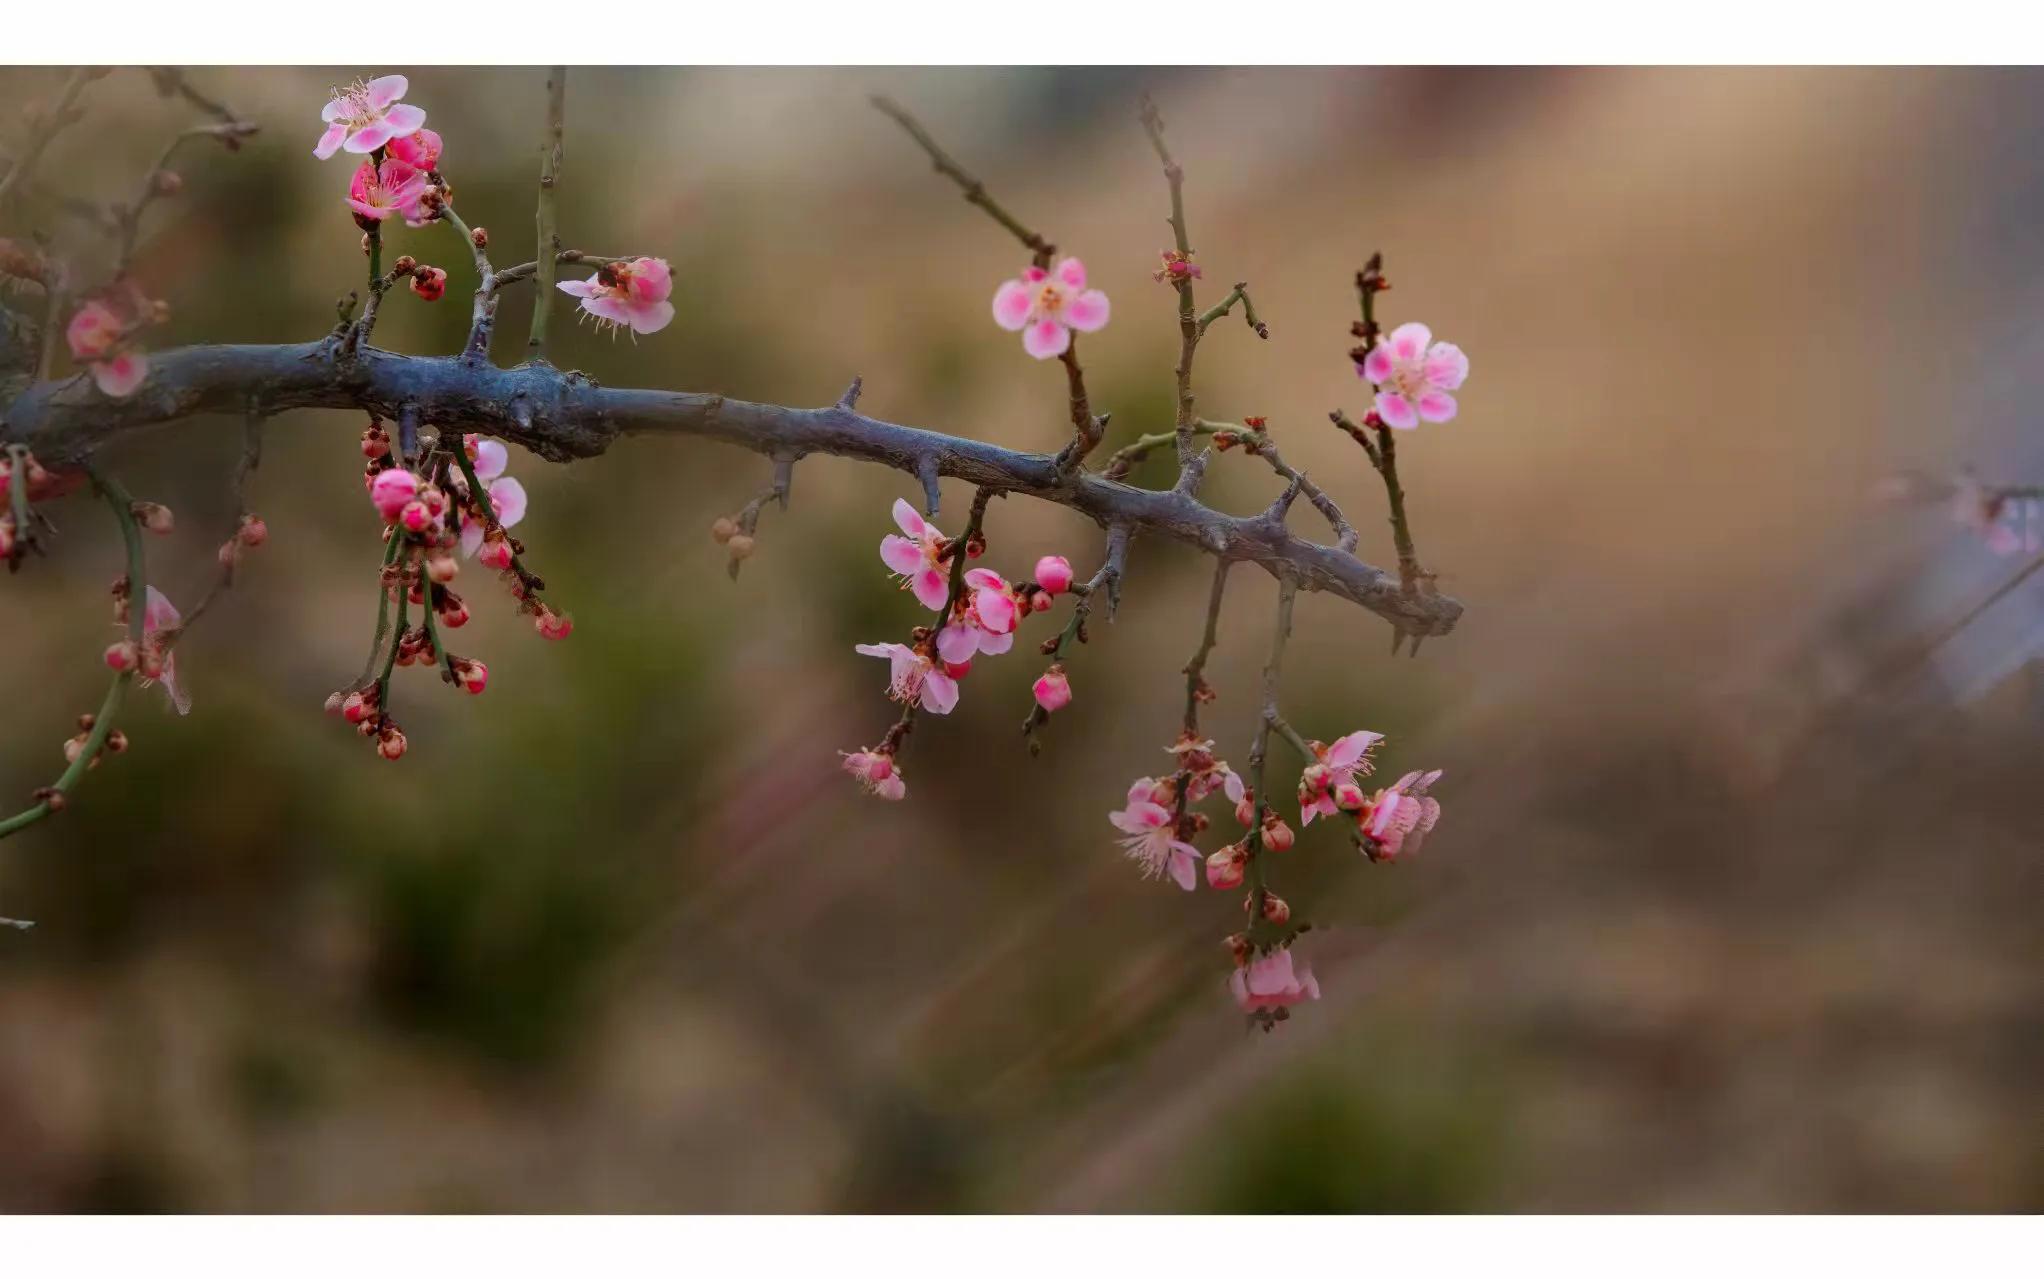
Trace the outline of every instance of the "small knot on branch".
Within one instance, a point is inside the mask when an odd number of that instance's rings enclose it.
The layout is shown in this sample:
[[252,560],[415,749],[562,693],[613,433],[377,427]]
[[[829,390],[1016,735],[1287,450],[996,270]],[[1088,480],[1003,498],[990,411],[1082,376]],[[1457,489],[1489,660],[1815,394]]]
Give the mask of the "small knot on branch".
[[836,403],[836,407],[848,412],[854,411],[863,388],[862,376],[855,376]]

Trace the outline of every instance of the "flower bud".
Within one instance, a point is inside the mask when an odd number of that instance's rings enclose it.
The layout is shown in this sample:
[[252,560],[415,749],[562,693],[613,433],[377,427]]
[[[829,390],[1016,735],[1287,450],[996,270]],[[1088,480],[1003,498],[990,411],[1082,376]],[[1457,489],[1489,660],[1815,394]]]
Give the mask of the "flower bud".
[[174,529],[174,515],[169,508],[153,502],[137,501],[132,504],[132,513],[140,524],[151,533],[160,536],[168,536]]
[[123,640],[108,646],[104,653],[105,664],[111,669],[117,671],[127,671],[133,669],[138,661],[138,649],[132,641]]
[[970,671],[972,663],[970,659],[963,662],[943,662],[945,673],[955,680],[964,678]]
[[403,755],[408,747],[405,735],[394,725],[386,725],[378,735],[378,753],[385,760],[395,761]]
[[475,695],[483,692],[488,680],[488,668],[483,662],[473,659],[458,659],[452,664],[456,681],[465,692]]
[[323,707],[324,713],[331,715],[338,715],[343,707],[344,696],[341,692],[335,691],[326,698]]
[[430,302],[439,300],[445,295],[447,278],[445,270],[431,265],[418,268],[412,275],[410,282],[411,291],[424,300]]
[[1366,801],[1366,796],[1360,787],[1350,780],[1335,785],[1330,792],[1336,805],[1343,810],[1353,812],[1363,807]]
[[156,195],[163,197],[175,196],[183,189],[184,181],[181,175],[173,171],[159,169],[151,175],[151,188]]
[[413,500],[402,507],[397,522],[410,533],[422,533],[432,526],[435,518],[425,501]]
[[1030,606],[1034,612],[1042,612],[1047,611],[1053,607],[1054,602],[1052,594],[1047,591],[1037,591],[1030,596]]
[[741,532],[730,537],[726,543],[731,559],[735,561],[745,560],[753,554],[756,544],[754,538]]
[[1063,593],[1071,588],[1074,575],[1069,561],[1063,556],[1050,555],[1040,558],[1035,567],[1034,577],[1038,585],[1053,596]]
[[485,227],[477,226],[471,230],[471,238],[473,245],[477,248],[487,248],[489,241],[488,233]]
[[222,567],[231,570],[239,565],[243,549],[238,540],[232,539],[221,544],[216,553],[216,558]]
[[711,527],[711,535],[714,541],[720,544],[728,544],[739,531],[738,524],[727,516],[720,516],[713,523]]
[[255,548],[266,543],[269,533],[266,523],[258,515],[243,515],[235,536],[244,547]]
[[1072,694],[1067,677],[1061,664],[1054,664],[1034,682],[1032,691],[1036,702],[1046,713],[1053,713],[1069,705],[1072,699]]
[[1242,849],[1235,845],[1228,845],[1210,855],[1206,861],[1206,876],[1210,887],[1217,889],[1231,889],[1239,886],[1244,882],[1246,859]]
[[455,579],[459,571],[459,564],[455,557],[443,550],[437,550],[426,557],[426,573],[434,583],[444,585]]
[[361,437],[361,449],[364,455],[372,460],[387,456],[390,451],[390,443],[388,435],[379,428],[373,425],[364,431]]
[[535,615],[535,628],[542,637],[549,640],[558,640],[566,638],[573,630],[573,621],[565,616],[554,613],[551,609],[542,606]]
[[109,732],[105,744],[105,748],[108,753],[115,754],[125,753],[129,745],[129,740],[124,732],[119,729],[114,729]]
[[451,591],[437,592],[435,606],[440,624],[451,629],[458,629],[466,624],[470,616],[469,611],[460,597]]
[[419,488],[418,476],[402,468],[391,468],[379,472],[370,483],[370,495],[373,503],[386,522],[395,522],[413,501]]
[[1273,813],[1265,818],[1262,837],[1264,846],[1274,852],[1284,852],[1290,849],[1296,840],[1291,827]]
[[1288,923],[1291,913],[1288,904],[1282,899],[1273,894],[1265,893],[1263,900],[1262,911],[1264,918],[1274,925],[1282,926]]
[[487,568],[495,570],[508,570],[512,565],[514,554],[507,538],[500,533],[487,536],[477,555],[478,561]]
[[400,277],[413,273],[418,266],[416,259],[409,255],[400,255],[392,264],[393,271]]

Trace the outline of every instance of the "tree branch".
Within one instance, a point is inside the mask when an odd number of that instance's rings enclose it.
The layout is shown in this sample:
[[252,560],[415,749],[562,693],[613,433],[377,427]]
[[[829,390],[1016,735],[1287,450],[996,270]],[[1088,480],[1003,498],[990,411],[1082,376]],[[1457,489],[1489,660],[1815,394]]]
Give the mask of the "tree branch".
[[1070,507],[1102,524],[1171,538],[1225,559],[1246,561],[1361,605],[1409,635],[1438,635],[1453,630],[1463,606],[1450,596],[1404,591],[1396,577],[1341,550],[1205,506],[1187,493],[1136,488],[1082,472],[1060,476],[1054,457],[871,419],[843,407],[802,408],[745,402],[713,394],[601,387],[584,375],[535,364],[505,369],[452,357],[412,357],[365,346],[344,357],[331,339],[304,344],[195,346],[151,353],[151,378],[134,396],[111,401],[80,380],[45,381],[25,389],[5,411],[7,439],[28,445],[46,466],[75,465],[124,435],[201,412],[242,414],[253,399],[266,414],[304,407],[360,410],[395,419],[408,407],[427,422],[501,436],[553,462],[598,455],[623,435],[688,435],[716,439],[773,457],[819,453],[879,463],[912,475],[945,476]]

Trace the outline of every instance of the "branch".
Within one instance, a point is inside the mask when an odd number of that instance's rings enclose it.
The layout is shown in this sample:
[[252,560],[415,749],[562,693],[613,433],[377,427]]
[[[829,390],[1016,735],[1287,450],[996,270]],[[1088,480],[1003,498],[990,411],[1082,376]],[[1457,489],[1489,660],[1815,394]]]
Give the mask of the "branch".
[[55,107],[48,112],[39,114],[31,123],[29,131],[30,141],[26,153],[0,177],[0,202],[35,171],[49,145],[61,131],[77,121],[83,114],[75,105],[86,84],[107,75],[107,69],[100,67],[85,67],[75,70],[67,81]]
[[1055,245],[1025,226],[989,196],[982,182],[957,164],[904,108],[885,96],[874,96],[868,99],[874,107],[894,120],[915,140],[930,157],[936,170],[960,186],[966,200],[984,210],[1034,253],[1035,266],[1048,269],[1057,250]]
[[555,192],[563,159],[564,100],[567,68],[557,65],[550,71],[547,82],[548,112],[541,143],[542,162],[536,216],[536,291],[528,344],[530,358],[538,359],[542,353],[553,303],[556,258],[560,245],[556,224]]
[[1085,473],[1060,476],[1054,457],[871,419],[844,407],[801,408],[747,402],[713,394],[600,387],[584,375],[535,364],[504,369],[451,357],[411,357],[364,346],[346,358],[328,340],[302,344],[198,346],[152,352],[150,380],[133,396],[113,402],[78,380],[37,382],[6,407],[7,438],[28,445],[47,467],[76,464],[117,439],[154,425],[205,412],[243,414],[253,397],[266,414],[303,407],[356,409],[395,419],[408,407],[431,423],[497,435],[554,462],[599,455],[621,436],[680,435],[713,438],[773,457],[819,453],[879,463],[912,475],[945,476],[1066,506],[1106,526],[1168,537],[1230,561],[1245,561],[1358,604],[1410,635],[1439,635],[1451,631],[1462,613],[1462,604],[1447,595],[1405,591],[1394,576],[1341,550],[1205,506],[1186,492],[1140,489]]

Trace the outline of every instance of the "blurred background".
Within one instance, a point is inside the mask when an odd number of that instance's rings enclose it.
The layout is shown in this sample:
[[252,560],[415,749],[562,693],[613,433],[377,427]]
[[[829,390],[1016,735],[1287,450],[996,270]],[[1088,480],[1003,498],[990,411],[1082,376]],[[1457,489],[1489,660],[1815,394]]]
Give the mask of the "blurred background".
[[[1443,824],[1416,859],[1374,867],[1316,826],[1276,868],[1325,994],[1273,1036],[1249,1032],[1224,991],[1234,898],[1139,880],[1105,822],[1131,777],[1164,769],[1209,572],[1187,547],[1138,542],[1121,613],[1070,664],[1076,697],[1032,760],[1018,735],[1037,658],[983,659],[955,715],[919,724],[904,754],[908,803],[866,800],[836,767],[891,722],[880,664],[851,652],[923,620],[876,558],[903,475],[811,458],[735,585],[706,529],[767,481],[762,458],[692,440],[637,440],[567,468],[513,454],[532,506],[521,533],[577,631],[546,645],[473,570],[460,649],[492,665],[480,700],[402,670],[394,688],[412,752],[393,767],[318,708],[358,670],[373,625],[377,529],[359,490],[358,414],[301,412],[273,420],[252,497],[273,538],[177,656],[196,709],[180,720],[154,692],[131,703],[132,750],[95,773],[68,813],[0,846],[0,913],[38,923],[0,936],[0,1209],[250,1211],[1940,1211],[2044,1208],[2041,896],[2044,588],[2031,582],[1934,650],[1930,641],[2016,570],[1937,512],[1875,506],[1869,488],[1897,467],[2044,483],[2033,410],[2044,352],[2043,83],[2035,74],[1877,71],[575,70],[560,221],[570,246],[671,260],[679,319],[633,344],[560,320],[556,359],[606,381],[823,405],[860,373],[871,414],[1043,450],[1066,438],[1064,378],[990,323],[987,299],[1025,259],[864,97],[896,96],[1018,215],[1085,260],[1115,315],[1084,355],[1113,446],[1170,424],[1174,298],[1151,280],[1168,205],[1135,108],[1154,92],[1181,163],[1206,297],[1248,279],[1272,340],[1217,325],[1198,362],[1203,414],[1259,415],[1391,563],[1381,484],[1326,412],[1365,404],[1346,352],[1356,267],[1386,252],[1386,321],[1424,320],[1473,359],[1459,419],[1399,441],[1420,555],[1470,610],[1455,634],[1393,660],[1384,624],[1333,598],[1302,597],[1282,700],[1307,736],[1387,732],[1380,768],[1445,767]],[[328,85],[399,69],[448,147],[441,166],[501,265],[529,257],[542,71],[388,68],[195,71],[193,81],[265,127],[241,153],[187,149],[184,193],[156,210],[139,273],[176,311],[159,344],[309,340],[362,273],[341,161],[311,159]],[[55,777],[72,718],[100,698],[115,540],[89,499],[70,499],[55,556],[0,584],[0,789],[12,799]],[[176,601],[201,594],[227,521],[237,424],[210,418],[132,440],[107,459],[135,492],[176,508],[177,535],[150,543],[151,577]],[[43,172],[64,195],[123,199],[188,112],[127,71],[95,84]],[[1218,749],[1244,763],[1274,584],[1238,569],[1209,672]],[[459,348],[468,260],[448,230],[396,228],[388,242],[451,273],[444,303],[394,296],[377,341],[417,353]],[[1047,551],[1093,571],[1101,535],[1072,513],[1019,499],[993,507],[988,562],[1017,576]],[[1205,496],[1247,514],[1275,491],[1266,470],[1219,457]],[[0,72],[10,150],[61,69]],[[46,198],[16,206],[6,229],[89,247]],[[510,359],[531,301],[506,302],[498,347]],[[970,493],[947,487],[942,525],[956,531]]]

